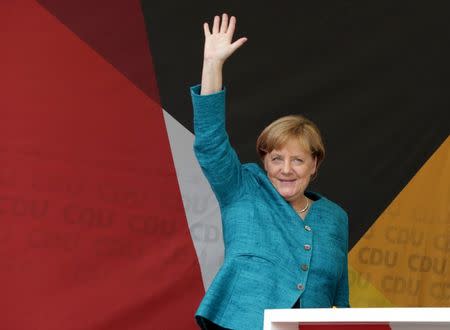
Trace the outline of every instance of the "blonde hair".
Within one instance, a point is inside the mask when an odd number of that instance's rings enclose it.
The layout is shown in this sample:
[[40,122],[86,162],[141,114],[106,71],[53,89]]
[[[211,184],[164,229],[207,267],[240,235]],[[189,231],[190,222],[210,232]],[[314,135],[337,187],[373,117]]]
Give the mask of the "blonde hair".
[[310,152],[312,156],[317,159],[317,169],[318,169],[325,156],[325,150],[322,138],[318,127],[310,120],[300,115],[289,115],[280,118],[268,125],[260,134],[256,142],[256,149],[262,161],[266,154],[283,147],[289,139],[295,139],[300,143],[302,147]]

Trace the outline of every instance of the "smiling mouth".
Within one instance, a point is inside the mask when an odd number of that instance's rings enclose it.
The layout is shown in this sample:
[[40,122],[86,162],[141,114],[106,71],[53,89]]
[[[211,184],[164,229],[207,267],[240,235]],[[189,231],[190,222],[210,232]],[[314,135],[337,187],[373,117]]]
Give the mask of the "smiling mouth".
[[285,179],[278,179],[280,182],[285,183],[291,183],[297,180],[293,179],[287,180]]

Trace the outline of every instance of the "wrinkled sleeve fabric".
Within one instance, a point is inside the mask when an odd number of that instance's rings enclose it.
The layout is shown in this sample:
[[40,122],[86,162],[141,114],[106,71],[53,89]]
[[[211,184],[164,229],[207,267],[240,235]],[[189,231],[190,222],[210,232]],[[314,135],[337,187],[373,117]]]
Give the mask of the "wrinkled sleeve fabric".
[[205,95],[200,95],[200,85],[191,87],[191,93],[194,115],[194,152],[202,170],[213,190],[220,204],[228,203],[239,194],[241,189],[242,175],[242,167],[240,162],[236,153],[230,144],[228,135],[226,131],[225,114],[226,102],[226,90],[224,89],[216,93]]
[[346,253],[345,255],[343,271],[337,287],[334,301],[333,305],[337,307],[350,307],[349,300],[349,294],[348,271],[348,217],[345,213],[345,221]]

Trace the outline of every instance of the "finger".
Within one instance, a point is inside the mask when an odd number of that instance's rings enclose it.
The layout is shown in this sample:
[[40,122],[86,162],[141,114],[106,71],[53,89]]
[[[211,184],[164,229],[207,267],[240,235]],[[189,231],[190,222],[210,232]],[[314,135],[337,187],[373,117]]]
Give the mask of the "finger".
[[229,21],[227,32],[230,36],[231,38],[233,35],[235,30],[236,22],[236,18],[233,16],[232,15]]
[[206,37],[207,37],[211,35],[211,34],[208,23],[204,23],[203,25],[205,38]]
[[228,16],[225,12],[222,16],[222,20],[220,30],[221,33],[226,33],[228,26]]
[[235,42],[231,44],[231,48],[232,52],[236,51],[239,48],[248,40],[246,37],[243,37],[239,39],[235,41]]
[[214,19],[213,27],[212,32],[213,33],[217,33],[219,32],[219,28],[220,18],[219,16],[215,16]]

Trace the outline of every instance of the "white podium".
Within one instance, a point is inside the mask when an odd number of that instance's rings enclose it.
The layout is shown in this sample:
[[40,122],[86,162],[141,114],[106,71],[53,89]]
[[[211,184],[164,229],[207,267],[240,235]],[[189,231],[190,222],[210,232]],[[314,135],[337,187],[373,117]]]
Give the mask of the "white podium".
[[409,329],[418,330],[424,330],[443,329],[450,330],[450,308],[320,308],[316,309],[269,309],[264,311],[264,330],[297,330],[302,328],[301,324],[312,324],[329,325],[330,330],[333,330],[332,324],[385,324],[389,325],[392,330],[405,330]]

